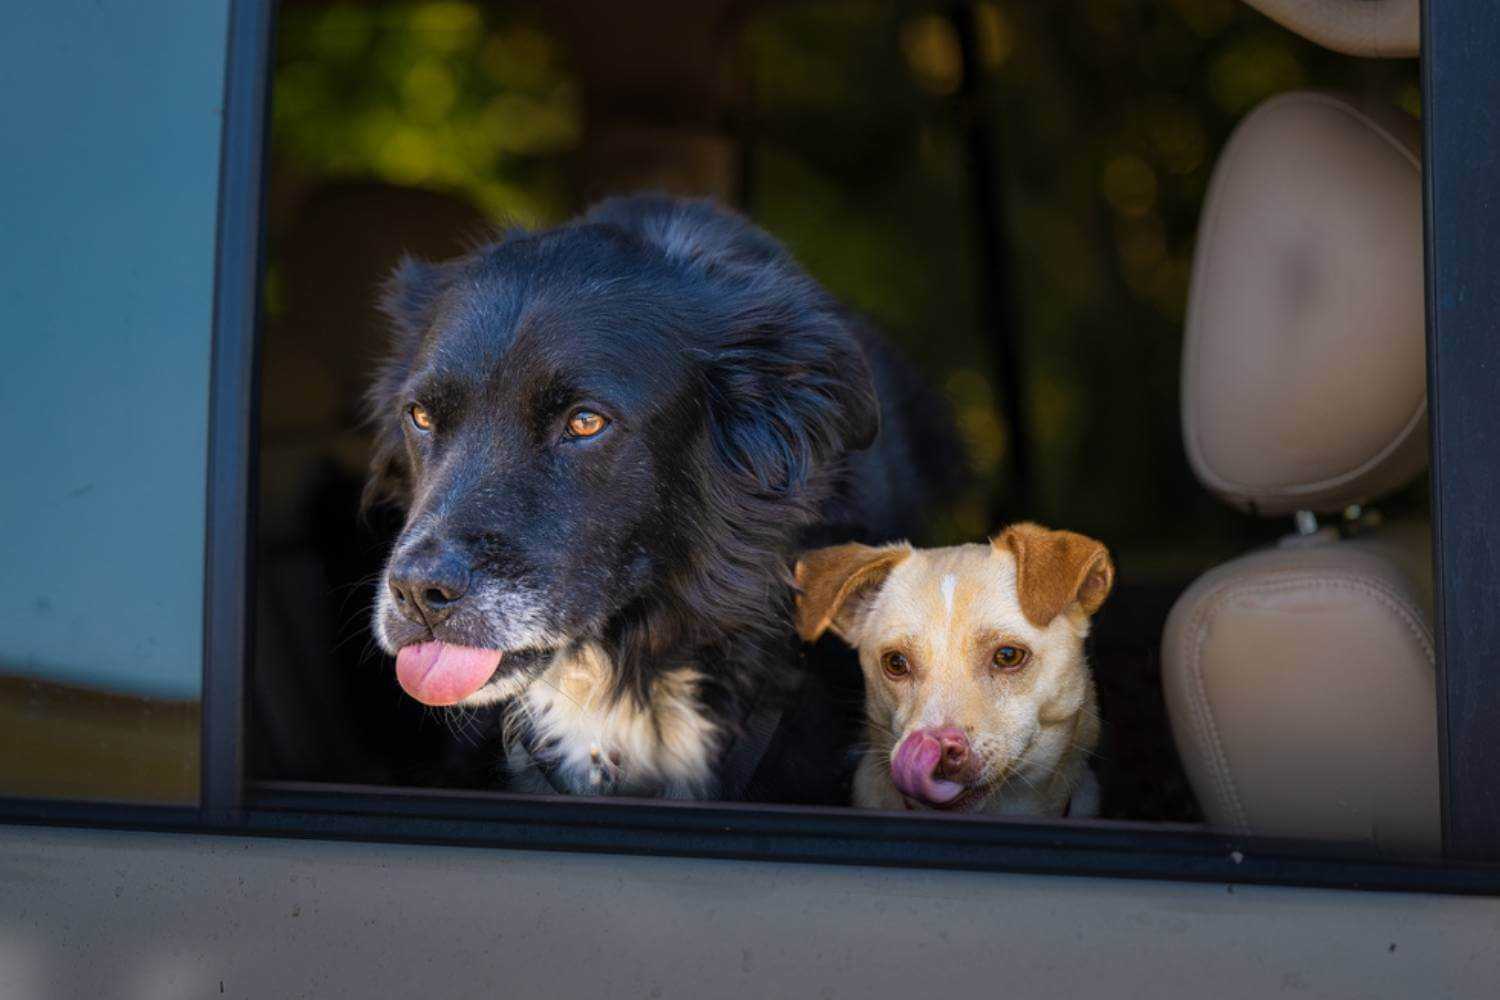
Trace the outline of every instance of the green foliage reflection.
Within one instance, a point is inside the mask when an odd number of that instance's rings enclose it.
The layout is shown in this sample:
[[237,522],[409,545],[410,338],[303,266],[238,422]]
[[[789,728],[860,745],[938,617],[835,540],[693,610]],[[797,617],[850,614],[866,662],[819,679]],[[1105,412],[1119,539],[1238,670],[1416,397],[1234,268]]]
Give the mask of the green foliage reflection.
[[531,223],[560,219],[571,207],[571,194],[555,160],[578,145],[582,122],[580,90],[554,37],[533,21],[514,12],[498,13],[478,3],[443,2],[289,7],[281,16],[273,111],[275,149],[288,168],[310,175],[370,178],[464,194],[492,217]]

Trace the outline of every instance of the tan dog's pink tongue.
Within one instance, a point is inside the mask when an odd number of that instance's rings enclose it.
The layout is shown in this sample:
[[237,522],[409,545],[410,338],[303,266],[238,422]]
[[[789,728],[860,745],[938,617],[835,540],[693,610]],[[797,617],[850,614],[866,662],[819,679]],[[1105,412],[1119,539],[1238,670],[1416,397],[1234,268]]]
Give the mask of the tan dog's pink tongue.
[[902,794],[930,805],[940,806],[951,802],[964,792],[965,785],[937,777],[936,771],[943,752],[941,742],[926,731],[918,730],[909,734],[892,756],[891,773],[893,782]]
[[498,667],[503,655],[500,651],[467,647],[435,641],[400,648],[397,657],[396,669],[398,681],[408,695],[428,705],[443,706],[455,704],[484,686]]

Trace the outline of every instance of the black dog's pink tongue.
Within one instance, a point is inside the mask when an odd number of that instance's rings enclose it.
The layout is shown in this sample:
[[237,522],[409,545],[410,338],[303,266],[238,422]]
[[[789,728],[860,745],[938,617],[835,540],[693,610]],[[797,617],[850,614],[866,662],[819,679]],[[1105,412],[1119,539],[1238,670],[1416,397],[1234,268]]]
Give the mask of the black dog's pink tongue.
[[498,667],[503,655],[500,651],[474,648],[434,641],[401,648],[397,655],[396,671],[399,683],[410,696],[428,705],[443,706],[455,704],[483,687]]
[[936,777],[935,772],[942,753],[942,746],[938,739],[921,729],[908,735],[892,757],[891,772],[894,785],[907,797],[938,807],[954,800],[965,790],[962,784]]

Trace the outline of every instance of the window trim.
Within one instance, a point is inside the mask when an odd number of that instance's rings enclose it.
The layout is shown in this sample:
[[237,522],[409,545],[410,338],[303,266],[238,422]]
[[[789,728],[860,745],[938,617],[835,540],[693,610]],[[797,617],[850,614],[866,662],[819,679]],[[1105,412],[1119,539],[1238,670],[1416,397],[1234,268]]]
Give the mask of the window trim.
[[[1500,720],[1500,682],[1484,653],[1500,649],[1500,615],[1485,621],[1475,613],[1500,607],[1500,568],[1466,545],[1461,528],[1500,509],[1500,453],[1479,451],[1486,436],[1471,429],[1500,427],[1500,403],[1483,376],[1500,368],[1500,342],[1489,336],[1487,317],[1500,314],[1500,283],[1485,278],[1500,266],[1500,219],[1485,218],[1482,179],[1465,166],[1500,159],[1500,135],[1472,126],[1484,108],[1500,103],[1500,74],[1485,58],[1500,46],[1500,12],[1461,5],[1424,4],[1425,210],[1434,514],[1445,859],[1425,862],[1385,857],[1352,845],[1270,839],[1205,828],[1107,821],[1042,822],[961,817],[932,818],[834,808],[565,798],[321,784],[246,783],[245,685],[252,644],[253,494],[258,399],[255,387],[266,113],[273,34],[271,0],[231,0],[214,311],[206,571],[201,808],[191,809],[98,802],[0,799],[0,819],[13,822],[239,835],[286,836],[556,850],[1125,877],[1322,887],[1500,895],[1500,802],[1485,799],[1500,753],[1479,719]],[[1478,93],[1496,100],[1465,106]]]
[[1485,542],[1500,518],[1500,340],[1494,334],[1500,299],[1500,205],[1492,192],[1500,170],[1500,134],[1493,125],[1493,109],[1500,106],[1500,70],[1495,69],[1494,54],[1500,44],[1500,11],[1491,5],[1427,2],[1422,5],[1422,86],[1424,98],[1424,215],[1431,450],[1435,620],[1438,672],[1439,740],[1444,852],[1449,859],[1500,862],[1500,796],[1494,781],[1500,770],[1500,676],[1494,668],[1500,648],[1500,554]]
[[260,836],[512,849],[978,871],[982,872],[1156,879],[1225,885],[1250,884],[1332,889],[1500,896],[1500,866],[1391,858],[1349,844],[1252,837],[1197,827],[1098,820],[1074,820],[1064,824],[965,816],[931,818],[839,808],[555,797],[324,784],[272,783],[250,787],[244,809],[229,819],[182,807],[27,799],[0,800],[0,821],[40,826],[80,826],[135,831],[237,836]]
[[210,383],[209,450],[207,467],[200,799],[204,820],[226,823],[240,816],[246,772],[246,682],[253,652],[254,528],[257,470],[258,363],[260,291],[263,265],[264,165],[274,39],[273,0],[230,0],[225,67]]

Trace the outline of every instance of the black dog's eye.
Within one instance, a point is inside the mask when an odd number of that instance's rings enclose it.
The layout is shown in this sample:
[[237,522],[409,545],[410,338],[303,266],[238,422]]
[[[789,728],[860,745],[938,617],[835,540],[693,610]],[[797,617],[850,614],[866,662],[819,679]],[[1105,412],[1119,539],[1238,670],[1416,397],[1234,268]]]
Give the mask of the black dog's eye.
[[430,431],[435,424],[429,411],[420,404],[412,404],[408,411],[409,417],[413,425],[419,430],[425,432]]
[[1003,670],[1014,670],[1019,668],[1028,660],[1029,652],[1024,648],[1019,646],[1006,644],[1001,646],[995,651],[993,659],[995,666]]
[[893,678],[902,678],[908,676],[910,672],[910,663],[905,655],[897,651],[889,651],[883,655],[881,662],[884,673]]
[[581,409],[573,412],[567,422],[567,431],[569,436],[575,438],[589,438],[595,436],[605,429],[609,422],[606,418],[595,412],[585,409]]

